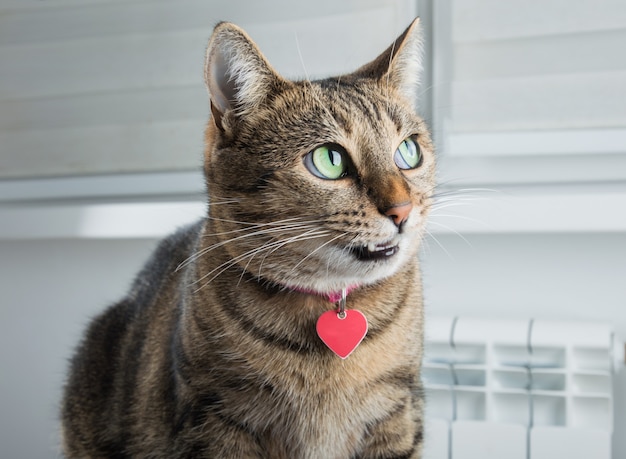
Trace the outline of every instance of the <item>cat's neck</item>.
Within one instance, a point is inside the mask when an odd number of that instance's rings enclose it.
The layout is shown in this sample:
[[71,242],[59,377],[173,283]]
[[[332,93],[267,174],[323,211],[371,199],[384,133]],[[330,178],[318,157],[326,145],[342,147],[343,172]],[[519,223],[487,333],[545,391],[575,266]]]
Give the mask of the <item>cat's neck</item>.
[[311,289],[299,287],[295,287],[285,286],[285,289],[294,291],[306,294],[319,296],[325,298],[332,303],[336,303],[346,296],[351,292],[359,288],[360,284],[354,284],[352,285],[348,285],[345,289],[337,291],[326,292],[322,292]]

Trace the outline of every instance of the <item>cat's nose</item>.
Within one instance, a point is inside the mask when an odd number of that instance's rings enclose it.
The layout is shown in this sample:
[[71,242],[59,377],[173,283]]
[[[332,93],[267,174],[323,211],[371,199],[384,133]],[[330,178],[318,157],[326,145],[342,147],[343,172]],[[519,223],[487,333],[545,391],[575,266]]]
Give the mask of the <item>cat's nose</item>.
[[384,214],[391,219],[399,229],[402,225],[408,218],[413,206],[411,202],[405,202],[393,206],[385,210]]

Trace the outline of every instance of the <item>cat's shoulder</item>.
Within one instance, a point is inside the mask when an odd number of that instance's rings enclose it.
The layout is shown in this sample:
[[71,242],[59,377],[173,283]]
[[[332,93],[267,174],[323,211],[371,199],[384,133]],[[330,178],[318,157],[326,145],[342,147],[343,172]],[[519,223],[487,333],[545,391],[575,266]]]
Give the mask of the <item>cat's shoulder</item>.
[[180,275],[186,263],[191,260],[201,234],[204,224],[204,218],[193,223],[180,228],[176,231],[163,239],[159,241],[152,253],[137,276],[131,289],[131,294],[138,295],[142,293],[153,293],[155,286],[162,282],[166,278]]
[[180,275],[179,267],[192,255],[203,226],[203,219],[183,227],[156,243],[156,247],[135,278],[130,289],[122,299],[108,307],[93,319],[85,337],[85,343],[104,340],[108,341],[120,339],[126,332],[130,325],[141,317],[146,310],[157,301],[169,281],[176,282],[175,278]]

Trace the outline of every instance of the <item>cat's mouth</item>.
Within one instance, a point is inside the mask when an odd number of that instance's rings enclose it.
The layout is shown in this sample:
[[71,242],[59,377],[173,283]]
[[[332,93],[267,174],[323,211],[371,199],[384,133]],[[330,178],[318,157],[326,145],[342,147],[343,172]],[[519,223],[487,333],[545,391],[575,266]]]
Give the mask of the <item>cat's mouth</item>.
[[398,241],[395,239],[392,241],[380,244],[370,243],[369,244],[352,248],[351,252],[359,261],[370,261],[386,259],[395,255],[399,250],[399,246]]

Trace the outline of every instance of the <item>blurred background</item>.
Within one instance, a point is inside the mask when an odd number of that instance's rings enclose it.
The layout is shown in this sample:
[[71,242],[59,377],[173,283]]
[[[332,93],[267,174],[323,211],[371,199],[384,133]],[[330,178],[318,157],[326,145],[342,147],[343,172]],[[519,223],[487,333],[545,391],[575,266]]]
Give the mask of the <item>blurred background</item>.
[[[441,203],[434,216],[422,255],[427,316],[569,320],[608,323],[618,336],[626,338],[626,4],[623,0],[318,0],[314,1],[194,0],[0,0],[0,349],[0,458],[58,458],[58,409],[67,363],[89,318],[122,295],[159,238],[204,214],[206,208],[201,173],[203,130],[209,111],[202,76],[205,45],[218,20],[234,21],[245,28],[278,70],[287,77],[314,78],[350,71],[380,54],[418,14],[425,29],[426,60],[420,104],[423,115],[432,128],[440,157]],[[614,433],[611,447],[613,459],[626,457],[626,376],[616,368],[607,416],[615,422],[598,428]]]

